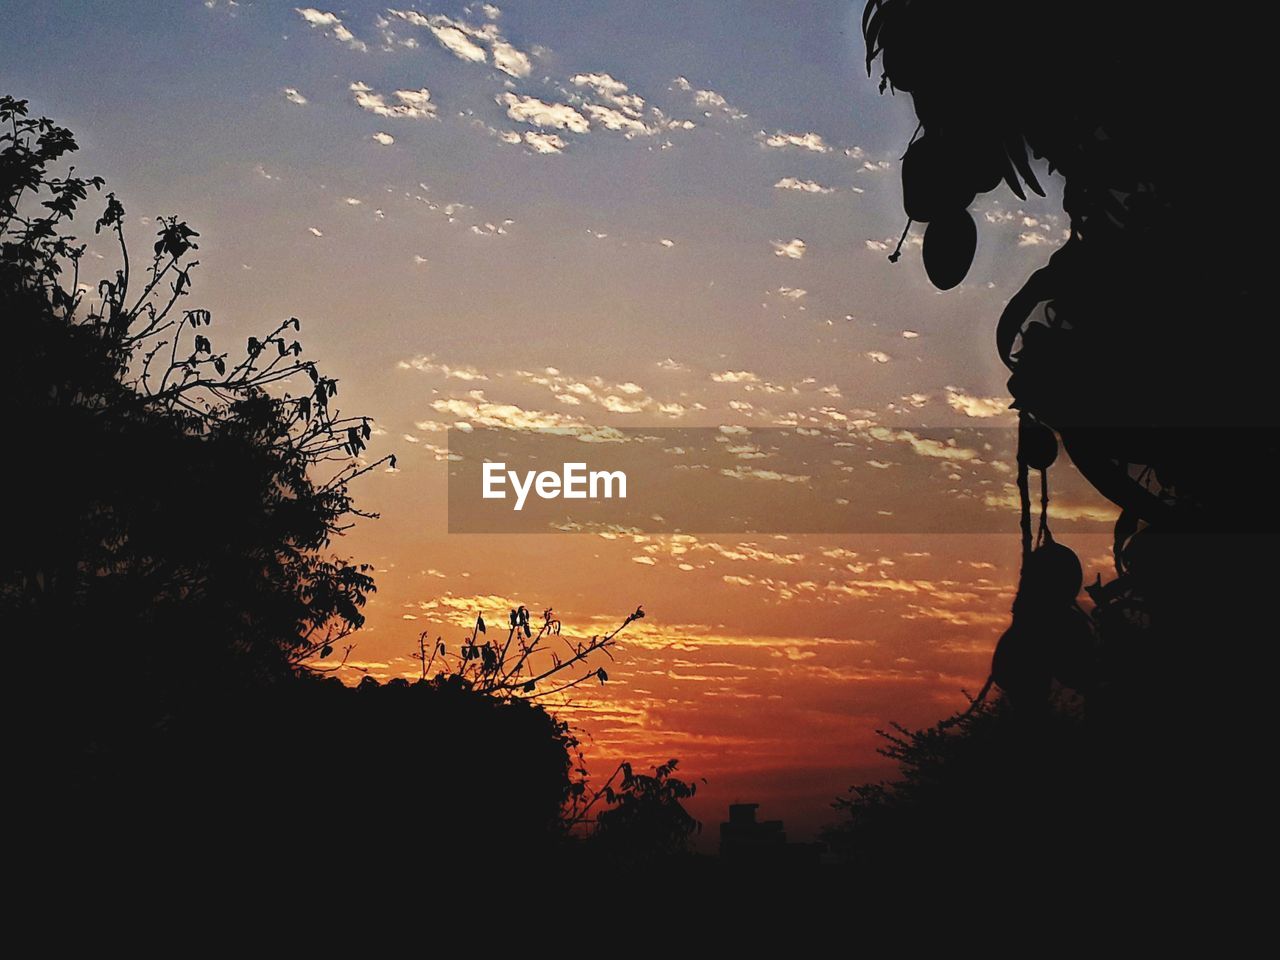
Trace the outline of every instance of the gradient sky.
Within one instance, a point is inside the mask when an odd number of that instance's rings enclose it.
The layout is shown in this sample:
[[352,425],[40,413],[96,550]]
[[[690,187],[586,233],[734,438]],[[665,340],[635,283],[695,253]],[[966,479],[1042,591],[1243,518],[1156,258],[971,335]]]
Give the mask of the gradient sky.
[[[383,515],[346,536],[339,549],[379,567],[379,588],[346,675],[417,676],[411,654],[422,629],[453,643],[478,611],[500,621],[511,604],[555,608],[569,634],[590,635],[643,603],[649,616],[627,632],[608,686],[586,690],[561,709],[582,731],[595,770],[628,758],[640,766],[679,756],[684,774],[708,779],[693,808],[712,838],[728,801],[757,801],[801,838],[830,818],[829,802],[852,783],[885,774],[875,728],[940,720],[980,686],[1012,597],[1018,547],[1010,465],[992,457],[936,458],[942,493],[1007,510],[1007,535],[951,536],[446,535],[444,432],[454,424],[803,427],[837,439],[881,429],[904,455],[927,456],[900,435],[920,426],[1011,425],[992,333],[1001,305],[1064,238],[1058,195],[1028,206],[1004,189],[978,200],[979,256],[965,284],[943,295],[929,287],[919,261],[918,232],[895,267],[885,257],[903,227],[897,161],[916,126],[907,100],[879,95],[863,69],[859,3],[580,2],[317,7],[193,0],[181,3],[1,3],[0,89],[74,129],[81,173],[102,175],[125,204],[140,245],[160,214],[178,213],[202,233],[194,302],[214,310],[214,341],[230,344],[298,315],[308,355],[339,380],[344,410],[376,418],[375,454],[396,451],[400,469],[368,477],[358,488],[360,504]],[[1085,557],[1087,574],[1110,574],[1104,535],[1072,531],[1066,515],[1106,519],[1096,500],[1068,502],[1061,535]],[[899,509],[920,492],[902,488]]]

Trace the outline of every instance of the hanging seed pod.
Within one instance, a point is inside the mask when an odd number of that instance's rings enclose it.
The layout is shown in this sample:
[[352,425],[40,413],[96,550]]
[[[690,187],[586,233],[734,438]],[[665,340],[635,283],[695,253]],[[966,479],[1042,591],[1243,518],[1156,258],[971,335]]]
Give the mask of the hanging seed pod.
[[1058,444],[1055,434],[1049,427],[1024,415],[1019,420],[1017,455],[1018,460],[1037,470],[1047,470],[1055,461],[1058,454]]
[[1015,703],[1028,703],[1043,702],[1048,696],[1052,675],[1052,671],[1044,639],[1025,622],[1015,618],[1014,622],[999,640],[992,657],[991,676],[998,687]]
[[901,162],[904,209],[910,219],[921,223],[950,216],[968,207],[975,200],[976,192],[968,183],[968,172],[953,149],[948,149],[947,144],[936,135],[925,134],[913,141],[906,150]]
[[1017,603],[1038,612],[1047,606],[1072,604],[1083,586],[1083,570],[1078,556],[1069,548],[1050,539],[1027,556],[1024,562]]
[[923,259],[927,275],[934,286],[941,290],[948,290],[958,285],[968,273],[975,257],[977,238],[976,225],[967,210],[961,209],[936,218],[930,222],[925,234],[923,249]]

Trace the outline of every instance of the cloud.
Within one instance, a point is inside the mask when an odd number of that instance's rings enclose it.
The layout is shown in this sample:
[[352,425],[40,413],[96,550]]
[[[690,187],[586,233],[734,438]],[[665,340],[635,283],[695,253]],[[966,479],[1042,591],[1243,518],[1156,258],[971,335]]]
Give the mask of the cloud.
[[910,431],[904,430],[895,431],[885,427],[874,427],[867,431],[867,435],[876,440],[883,442],[897,442],[909,445],[915,453],[921,456],[938,459],[967,461],[978,459],[978,454],[974,450],[957,446],[954,438],[950,438],[945,442],[930,438],[923,438]]
[[890,362],[891,358],[889,355],[881,351],[872,350],[865,353],[864,356],[869,359],[878,364],[885,364]]
[[422,119],[435,118],[437,106],[430,101],[430,92],[425,88],[418,90],[395,90],[394,97],[401,102],[394,104],[388,104],[384,95],[376,92],[364,83],[357,81],[349,85],[357,105],[366,110],[384,118],[403,119]]
[[502,13],[501,9],[495,5],[488,3],[483,3],[480,8],[487,18],[491,20],[496,20],[501,17]]
[[[533,70],[530,57],[506,40],[496,23],[491,22],[478,26],[440,14],[424,15],[412,10],[403,11],[391,9],[389,13],[413,25],[427,29],[442,47],[464,62],[489,63],[489,57],[484,46],[489,46],[494,68],[517,78],[527,78]],[[489,16],[487,7],[484,11],[492,22],[498,16]]]
[[431,405],[438,413],[447,413],[472,425],[511,430],[540,430],[575,436],[580,440],[603,442],[623,440],[625,436],[614,428],[589,426],[580,418],[555,412],[525,409],[513,404],[494,403],[486,399],[482,391],[472,391],[467,398],[436,399]]
[[676,243],[672,240],[667,238],[661,238],[658,242],[662,247],[669,249],[674,247]]
[[645,106],[645,101],[639,96],[629,92],[628,85],[606,73],[593,73],[589,74],[577,74],[570,79],[575,86],[590,88],[599,99],[632,117],[639,117]]
[[586,133],[591,128],[588,120],[572,106],[558,103],[550,104],[533,97],[517,95],[507,91],[498,99],[498,103],[507,105],[507,116],[514,120],[544,128],[564,129],[576,133]]
[[[1049,519],[1054,520],[1072,521],[1077,520],[1100,522],[1110,524],[1114,523],[1119,513],[1119,508],[1109,504],[1096,505],[1066,503],[1056,498],[1049,503]],[[984,505],[1021,511],[1021,500],[1015,489],[1010,488],[1004,495],[987,495],[984,499]]]
[[745,119],[748,115],[744,112],[729,104],[723,96],[712,90],[695,88],[685,77],[681,76],[673,79],[671,87],[691,94],[694,104],[703,109],[706,116],[710,116],[717,112],[722,113],[734,120]]
[[308,230],[313,236],[319,238],[321,238],[325,235],[317,228],[313,226],[308,228]]
[[526,78],[532,73],[532,64],[529,56],[505,41],[495,41],[492,48],[494,63],[496,68],[512,76],[519,78]]
[[356,50],[367,51],[367,44],[355,37],[338,16],[330,12],[321,11],[315,8],[295,8],[295,10],[311,27],[319,29],[333,36],[337,40]]
[[785,298],[793,300],[798,300],[804,298],[807,294],[808,290],[801,288],[797,288],[786,286],[779,286],[774,292],[778,295]]
[[404,12],[392,10],[392,13],[415,25],[427,28],[441,46],[460,59],[471,62],[487,62],[487,52],[472,39],[473,29],[464,23],[439,14],[424,16],[412,11]]
[[668,415],[679,415],[669,411],[663,411],[653,398],[647,395],[643,387],[631,381],[614,383],[595,375],[580,379],[563,374],[557,368],[549,367],[539,372],[524,370],[516,370],[516,375],[527,382],[549,389],[560,403],[576,406],[585,401],[593,403],[612,413],[631,414],[656,408]]
[[811,132],[800,134],[788,133],[779,131],[772,135],[767,135],[761,130],[756,137],[764,146],[774,148],[782,148],[795,147],[818,153],[827,153],[832,149],[819,134]]
[[1001,397],[980,397],[969,394],[953,386],[946,386],[947,402],[953,409],[971,418],[988,418],[997,416],[1008,412],[1010,399]]
[[563,152],[566,145],[565,141],[557,135],[532,131],[527,131],[523,137],[523,141],[537,154],[557,154]]
[[394,137],[384,132],[376,132],[370,138],[381,145],[387,146],[393,144],[395,141]]
[[[466,381],[482,381],[490,379],[475,367],[467,366],[453,366],[436,360],[434,355],[428,354],[397,362],[397,367],[401,369],[411,369],[427,373],[436,373],[448,378]],[[427,262],[423,258],[415,257],[415,262]]]
[[307,105],[308,99],[295,88],[287,87],[282,91],[285,98],[290,102],[299,105]]
[[711,373],[711,381],[718,383],[758,383],[760,380],[759,376],[753,372],[743,370],[735,371],[730,370],[718,373]]
[[798,238],[794,238],[789,241],[771,241],[774,248],[775,256],[798,260],[804,257],[806,250],[806,245],[804,241]]
[[617,131],[624,131],[625,135],[629,138],[639,135],[651,135],[657,132],[655,128],[648,125],[642,121],[610,107],[592,103],[585,103],[583,109],[590,118],[606,129]]
[[804,483],[810,480],[809,475],[797,475],[762,469],[738,466],[731,469],[722,468],[719,474],[736,479],[756,479],[792,483]]
[[774,188],[814,194],[829,194],[834,192],[834,188],[827,187],[811,180],[805,180],[792,177],[784,177],[774,184]]

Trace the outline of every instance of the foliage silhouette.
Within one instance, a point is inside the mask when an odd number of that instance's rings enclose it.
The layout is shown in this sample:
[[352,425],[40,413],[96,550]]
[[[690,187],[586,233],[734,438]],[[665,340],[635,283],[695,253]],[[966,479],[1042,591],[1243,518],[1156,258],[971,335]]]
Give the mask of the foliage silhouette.
[[[1247,240],[1257,211],[1206,186],[1203,158],[1188,141],[1231,142],[1264,115],[1268,43],[1259,32],[1231,30],[1229,83],[1216,88],[1193,65],[1210,23],[1200,17],[1164,18],[1148,4],[1120,3],[1099,11],[1061,3],[1027,5],[1008,0],[867,0],[862,21],[869,74],[880,62],[880,91],[909,94],[919,123],[901,163],[907,223],[925,222],[924,259],[929,278],[944,290],[961,282],[975,260],[970,204],[1003,183],[1020,199],[1044,192],[1034,160],[1061,177],[1070,237],[1008,302],[996,326],[996,344],[1019,415],[1018,485],[1021,493],[1023,562],[1011,625],[994,652],[991,679],[968,711],[929,731],[897,731],[888,752],[904,769],[897,784],[860,787],[840,804],[852,820],[836,833],[881,867],[892,847],[934,866],[995,852],[1043,875],[1052,854],[1074,850],[1095,870],[1122,862],[1154,873],[1180,850],[1184,870],[1232,831],[1254,830],[1248,784],[1266,692],[1257,673],[1234,671],[1215,683],[1211,664],[1268,618],[1278,529],[1265,486],[1280,450],[1271,369],[1278,344],[1275,324],[1262,323],[1271,252]],[[1087,586],[1092,611],[1081,610],[1079,558],[1049,532],[1049,473],[1060,443],[1078,470],[1122,511],[1114,535],[1116,578]],[[1181,787],[1187,763],[1210,762],[1243,772],[1232,795],[1192,800]],[[1032,529],[1030,470],[1040,473],[1040,522]],[[1247,165],[1258,154],[1246,142],[1234,159]],[[984,700],[993,682],[1004,695],[995,706]],[[1018,66],[1034,50],[1036,70]],[[1214,721],[1236,735],[1216,736]]]
[[692,854],[691,842],[702,825],[688,813],[681,802],[696,795],[698,784],[687,782],[673,776],[679,761],[672,759],[654,767],[651,774],[635,773],[630,763],[621,763],[602,787],[572,812],[571,821],[574,825],[587,821],[595,805],[603,799],[605,805],[594,818],[594,829],[590,834],[589,853],[606,862],[626,866],[650,865],[687,857]]
[[[1119,4],[1100,20],[1055,3],[1030,7],[1007,0],[954,4],[933,0],[868,0],[862,17],[869,72],[881,62],[881,89],[909,94],[920,123],[901,163],[907,217],[925,222],[926,268],[934,233],[940,235],[930,275],[950,281],[966,273],[974,250],[947,224],[964,217],[975,198],[1004,184],[1023,200],[1029,190],[1044,195],[1032,160],[1043,159],[1062,180],[1070,237],[1010,300],[997,324],[997,351],[1012,373],[1009,384],[1023,435],[1019,457],[1025,555],[1046,542],[1046,520],[1032,543],[1028,470],[1041,470],[1042,483],[1061,441],[1076,468],[1123,510],[1115,532],[1117,580],[1093,590],[1093,601],[1139,612],[1179,659],[1227,618],[1243,628],[1262,595],[1278,528],[1273,513],[1243,491],[1251,480],[1246,464],[1269,468],[1280,450],[1270,369],[1278,345],[1275,325],[1251,322],[1265,310],[1267,259],[1260,245],[1232,240],[1248,232],[1254,211],[1203,188],[1203,163],[1185,144],[1190,123],[1207,135],[1246,128],[1261,105],[1262,39],[1233,35],[1232,95],[1214,98],[1208,117],[1195,112],[1209,101],[1185,59],[1201,26],[1193,18],[1159,23],[1165,42],[1149,42],[1156,24],[1145,4]],[[1036,626],[1079,635],[1080,618],[1064,604],[1061,613],[1043,617],[1025,595],[1015,612],[1055,622]],[[1218,603],[1218,580],[1196,557],[1232,557],[1233,604]],[[1008,58],[985,52],[1035,49],[1048,68],[1014,78]],[[1002,658],[1023,665],[1030,686],[1046,667],[1029,654]],[[1073,680],[1092,687],[1111,678],[1091,668]],[[1023,594],[1038,572],[1024,563]]]
[[[551,609],[544,610],[543,621],[536,634],[532,630],[529,609],[522,605],[510,611],[507,621],[508,633],[505,640],[479,640],[489,630],[482,613],[478,615],[469,636],[463,638],[457,654],[452,654],[441,637],[437,637],[427,653],[429,630],[420,634],[418,649],[412,656],[421,662],[421,676],[455,676],[474,686],[478,691],[497,697],[520,697],[530,699],[555,696],[593,680],[602,685],[609,681],[605,667],[588,668],[585,663],[599,652],[613,660],[610,649],[623,629],[646,615],[640,606],[611,631],[574,642],[561,635],[562,624]],[[540,686],[549,680],[551,686]]]
[[[0,396],[14,426],[9,446],[26,464],[11,474],[15,482],[0,574],[0,614],[7,631],[68,666],[29,691],[38,734],[24,744],[23,787],[46,856],[59,847],[85,863],[92,854],[155,858],[176,871],[216,858],[277,856],[298,874],[369,860],[389,821],[437,863],[562,853],[602,791],[590,792],[576,736],[536,701],[608,675],[584,662],[611,647],[619,630],[645,615],[639,608],[615,630],[558,654],[545,648],[560,628],[549,610],[535,638],[525,608],[513,612],[503,647],[476,641],[483,619],[456,657],[421,642],[422,679],[344,685],[334,676],[374,584],[370,567],[333,556],[333,541],[362,513],[351,500],[351,482],[395,458],[365,459],[372,423],[339,411],[337,382],[302,357],[297,319],[287,318],[234,353],[215,346],[208,310],[187,307],[200,234],[176,217],[161,217],[150,257],[139,268],[130,255],[123,204],[110,193],[93,229],[118,247],[118,267],[94,287],[81,279],[88,245],[69,232],[79,208],[104,182],[53,170],[77,145],[68,130],[28,115],[25,101],[0,97],[0,305],[13,362]],[[635,780],[601,805],[631,810]],[[664,767],[664,789],[675,798],[684,787]]]
[[[364,620],[361,608],[374,585],[369,568],[330,555],[331,540],[359,513],[349,494],[349,482],[392,458],[369,463],[360,458],[371,431],[368,419],[343,416],[335,405],[337,383],[300,358],[296,319],[284,320],[237,354],[215,349],[209,311],[187,307],[199,234],[175,217],[161,217],[152,255],[139,268],[126,245],[124,207],[111,193],[93,229],[119,245],[119,266],[93,289],[80,280],[87,245],[68,232],[80,204],[104,185],[100,179],[55,175],[51,166],[77,147],[70,133],[45,119],[29,119],[25,102],[6,97],[0,100],[0,301],[15,362],[0,397],[18,429],[12,442],[29,460],[8,525],[0,596],[7,625],[82,666],[64,679],[68,734],[103,759],[114,738],[153,729],[210,694],[291,678],[297,666],[322,657]],[[73,728],[89,715],[99,717],[90,732]],[[129,717],[100,700],[129,703]]]

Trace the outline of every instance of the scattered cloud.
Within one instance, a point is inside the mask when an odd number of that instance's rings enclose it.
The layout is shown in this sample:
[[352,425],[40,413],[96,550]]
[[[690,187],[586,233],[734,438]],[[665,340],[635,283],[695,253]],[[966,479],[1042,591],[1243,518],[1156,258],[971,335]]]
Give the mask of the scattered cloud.
[[622,131],[629,138],[639,135],[651,135],[657,132],[655,128],[632,116],[610,107],[592,103],[585,103],[583,109],[591,119],[606,129],[616,131]]
[[810,475],[798,475],[763,469],[738,466],[733,468],[722,468],[719,474],[736,479],[754,479],[792,483],[804,483],[810,481]]
[[[1074,504],[1055,498],[1049,502],[1049,516],[1050,520],[1075,521],[1090,521],[1110,524],[1114,523],[1119,513],[1119,508],[1109,504],[1092,505],[1088,504]],[[1008,488],[1004,494],[999,495],[991,494],[984,498],[984,505],[1016,511],[1021,509],[1021,500],[1015,488]]]
[[788,133],[779,131],[772,135],[768,135],[764,131],[760,131],[755,138],[765,146],[772,148],[783,148],[794,147],[818,153],[826,153],[833,150],[819,134],[811,132],[800,134]]
[[774,188],[814,194],[829,194],[834,192],[834,188],[828,187],[811,180],[806,180],[793,177],[784,177],[774,184]]
[[381,145],[388,146],[394,144],[395,140],[393,136],[384,132],[376,132],[370,138]]
[[563,152],[566,145],[564,140],[556,135],[532,131],[528,131],[523,134],[523,142],[534,152],[540,154],[557,154]]
[[599,99],[632,117],[639,117],[645,106],[645,101],[640,96],[630,92],[627,85],[606,73],[592,73],[590,74],[577,74],[571,78],[571,82],[577,87],[590,89]]
[[526,78],[532,73],[532,61],[528,54],[518,49],[505,38],[495,21],[498,17],[489,15],[488,9],[482,8],[490,21],[482,25],[476,25],[441,14],[424,15],[412,10],[389,10],[390,14],[406,22],[429,31],[441,47],[463,61],[473,63],[489,63],[492,53],[492,65],[497,69],[516,78]]
[[672,88],[691,94],[694,105],[703,109],[705,115],[709,117],[719,112],[733,120],[745,119],[748,115],[730,104],[722,95],[712,90],[695,88],[685,77],[681,76],[675,78],[671,83]]
[[923,438],[908,430],[894,430],[883,427],[874,427],[867,431],[867,435],[876,440],[887,443],[896,442],[908,445],[918,455],[935,459],[969,461],[979,459],[975,450],[958,446],[954,438],[949,438],[945,441],[929,438]]
[[532,63],[529,56],[506,41],[498,40],[493,43],[492,49],[494,62],[496,68],[512,76],[519,78],[526,78],[532,73]]
[[384,118],[403,119],[426,119],[436,117],[436,105],[430,101],[430,92],[425,88],[417,90],[404,89],[395,91],[394,96],[400,103],[388,104],[385,95],[378,93],[364,83],[357,81],[350,84],[349,88],[357,105],[361,108]]
[[295,88],[287,87],[282,91],[285,98],[290,102],[299,105],[307,105],[308,99]]
[[971,418],[988,418],[995,417],[1008,412],[1010,399],[1002,397],[981,397],[972,395],[954,386],[947,386],[946,390],[948,403],[951,408]]
[[802,259],[806,251],[806,244],[802,239],[794,238],[789,241],[771,241],[774,248],[775,256],[797,260]]
[[431,407],[439,413],[449,414],[469,425],[512,430],[544,430],[575,436],[584,441],[616,441],[624,438],[615,428],[589,426],[580,418],[555,412],[525,409],[515,404],[497,403],[487,400],[482,390],[470,391],[466,398],[443,398],[432,401]]
[[507,91],[497,101],[507,106],[507,116],[516,121],[544,128],[548,127],[566,130],[576,133],[587,133],[591,127],[588,121],[577,109],[570,105],[557,103],[547,103],[534,97],[518,95]]
[[[466,381],[480,381],[489,380],[488,376],[473,366],[454,366],[438,361],[434,355],[428,354],[397,362],[397,367],[401,369],[412,369],[421,372],[438,374],[444,377]],[[415,257],[415,262],[426,263],[425,258]]]
[[416,26],[423,27],[430,31],[440,45],[455,56],[464,61],[482,63],[487,61],[486,50],[472,39],[475,31],[468,25],[444,15],[436,14],[425,16],[414,11],[389,10],[392,14]]
[[321,11],[315,8],[294,8],[296,12],[313,28],[319,29],[350,48],[360,51],[367,51],[367,45],[353,34],[334,13]]

